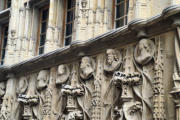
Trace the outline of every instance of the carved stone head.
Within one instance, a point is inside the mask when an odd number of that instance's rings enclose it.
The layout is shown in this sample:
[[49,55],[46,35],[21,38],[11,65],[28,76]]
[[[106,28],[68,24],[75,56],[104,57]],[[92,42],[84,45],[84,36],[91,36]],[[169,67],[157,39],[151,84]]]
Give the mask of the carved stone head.
[[16,93],[19,94],[25,93],[25,92],[27,89],[28,85],[27,81],[27,77],[23,76],[21,77],[20,77],[17,88],[16,89]]
[[59,65],[58,68],[57,72],[56,85],[60,85],[64,83],[68,80],[70,74],[69,67],[66,65]]
[[49,71],[47,70],[41,70],[38,75],[37,80],[37,88],[38,90],[42,90],[47,87],[49,80]]
[[113,72],[118,69],[122,61],[122,57],[119,51],[114,49],[107,49],[106,52],[106,57],[104,63],[104,70],[107,72]]
[[2,98],[3,97],[5,93],[5,87],[6,89],[5,84],[4,82],[0,82],[0,98]]
[[148,63],[153,57],[155,52],[155,46],[153,42],[151,40],[147,39],[142,39],[136,46],[134,53],[134,57],[136,62],[139,64],[144,65]]
[[81,60],[80,67],[80,77],[83,79],[88,79],[93,75],[94,69],[94,64],[93,60],[89,57],[85,56],[87,57],[83,57]]

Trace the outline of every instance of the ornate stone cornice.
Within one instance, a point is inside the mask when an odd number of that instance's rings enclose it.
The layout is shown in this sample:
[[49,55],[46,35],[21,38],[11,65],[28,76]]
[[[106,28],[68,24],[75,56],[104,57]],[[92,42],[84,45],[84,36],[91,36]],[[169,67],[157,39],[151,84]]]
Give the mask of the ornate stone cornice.
[[12,72],[16,74],[16,75],[20,75],[22,73],[26,74],[27,73],[35,72],[41,70],[41,69],[51,67],[59,64],[63,64],[67,63],[80,59],[79,54],[83,51],[85,56],[86,55],[94,55],[101,52],[104,52],[109,46],[110,45],[115,48],[126,44],[135,42],[139,39],[137,35],[140,29],[141,30],[146,30],[145,33],[146,33],[146,37],[150,37],[164,33],[168,31],[175,30],[177,24],[173,24],[175,19],[180,15],[180,6],[174,5],[176,6],[171,6],[165,9],[164,9],[162,13],[158,15],[148,19],[147,20],[141,19],[131,21],[128,25],[117,29],[114,29],[106,33],[91,39],[84,41],[80,41],[76,40],[70,45],[42,55],[37,56],[31,59],[14,64],[10,66],[1,66],[0,69],[0,81],[6,80],[6,78],[4,77],[7,73]]

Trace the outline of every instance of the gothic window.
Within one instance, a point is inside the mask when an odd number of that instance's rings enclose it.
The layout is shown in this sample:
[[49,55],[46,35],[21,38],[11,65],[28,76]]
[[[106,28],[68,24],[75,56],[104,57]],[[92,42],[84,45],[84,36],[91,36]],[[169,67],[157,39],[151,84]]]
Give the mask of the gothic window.
[[8,25],[3,25],[5,26],[2,26],[1,36],[0,47],[1,51],[0,52],[0,56],[1,60],[0,58],[0,64],[3,65],[4,63],[5,56],[6,52],[6,48],[8,39]]
[[11,7],[11,0],[5,0],[4,5],[4,9],[6,9]]
[[64,45],[66,46],[70,44],[71,44],[72,39],[72,35],[74,23],[75,15],[75,6],[76,0],[67,0],[66,9],[66,17],[65,32]]
[[40,14],[39,27],[38,42],[38,54],[43,54],[44,53],[44,49],[46,38],[46,34],[48,23],[49,8],[48,7],[44,7],[40,9]]
[[128,18],[128,12],[129,4],[129,0],[115,0],[115,28],[121,27],[127,24]]

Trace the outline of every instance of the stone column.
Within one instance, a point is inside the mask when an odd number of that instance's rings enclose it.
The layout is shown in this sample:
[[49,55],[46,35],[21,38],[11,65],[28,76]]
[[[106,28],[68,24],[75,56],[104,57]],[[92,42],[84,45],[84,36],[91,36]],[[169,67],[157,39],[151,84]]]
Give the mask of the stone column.
[[15,63],[15,58],[17,58],[18,57],[17,52],[18,51],[14,48],[19,48],[20,44],[20,43],[17,42],[18,26],[17,27],[18,22],[19,12],[19,4],[18,6],[19,0],[12,0],[11,5],[10,15],[9,24],[8,39],[7,48],[6,50],[5,63],[3,64],[8,65],[6,64],[10,65],[14,63]]
[[179,5],[180,3],[180,1],[178,0],[171,0],[171,5]]
[[56,10],[57,4],[58,1],[56,0],[50,0],[49,11],[48,27],[47,29],[46,36],[45,51],[44,49],[45,53],[46,53],[56,49],[55,47],[54,49],[54,44],[56,44],[54,40],[54,33],[56,21],[57,13],[56,15],[57,11],[57,8]]
[[16,89],[16,85],[15,87],[16,83],[16,80],[14,74],[10,73],[12,74],[8,74],[8,80],[6,85],[6,89],[7,88],[5,93],[4,98],[2,105],[1,111],[0,114],[0,119],[4,120],[6,117],[8,120],[12,119],[16,119],[15,116],[15,112],[16,112],[14,108],[16,105],[14,104],[16,99],[16,91],[15,93]]
[[147,0],[137,0],[136,3],[135,17],[135,19],[145,19],[149,17],[150,16],[149,13],[150,15],[150,10],[148,6]]
[[58,0],[57,6],[56,10],[57,8],[57,11],[56,16],[57,14],[56,23],[54,35],[54,40],[56,44],[54,44],[54,48],[64,47],[63,46],[63,38],[64,30],[63,32],[64,27],[63,29],[64,25],[64,17],[65,5],[65,1],[63,0]]

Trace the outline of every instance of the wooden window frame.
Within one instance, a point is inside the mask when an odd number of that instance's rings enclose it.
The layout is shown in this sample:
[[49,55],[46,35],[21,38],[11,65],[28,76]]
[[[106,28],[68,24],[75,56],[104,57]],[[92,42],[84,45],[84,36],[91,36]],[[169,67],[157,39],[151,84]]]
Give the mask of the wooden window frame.
[[[74,24],[75,18],[76,4],[76,0],[73,1],[75,1],[74,5],[75,6],[69,9],[68,8],[68,2],[70,1],[66,0],[65,3],[64,18],[64,22],[63,26],[64,30],[63,28],[63,34],[62,39],[63,37],[63,43],[62,41],[63,45],[63,46],[67,46],[70,44],[67,45],[66,44],[66,40],[67,38],[71,38],[71,42],[70,43],[71,45],[73,34]],[[66,36],[66,31],[67,27],[66,26],[67,24],[71,24],[72,22],[72,33],[70,35]],[[73,11],[73,20],[67,23],[67,14],[69,11]]]
[[[49,5],[46,5],[46,6],[39,8],[39,15],[40,13],[39,17],[38,21],[39,19],[38,24],[38,30],[37,39],[36,50],[36,54],[39,55],[41,55],[39,53],[39,49],[46,46],[45,45],[45,44],[41,46],[40,45],[41,40],[40,42],[41,38],[41,36],[42,34],[47,34],[48,23],[49,19]],[[48,13],[47,20],[43,21],[42,20],[42,15],[44,10],[45,10],[48,9]],[[41,32],[42,22],[46,22],[46,29],[44,33],[42,33]],[[46,39],[46,35],[45,36],[45,41]],[[41,53],[42,54],[45,52]]]
[[[4,59],[5,59],[5,57],[4,58],[2,58],[2,52],[3,52],[3,50],[5,50],[5,54],[6,54],[6,47],[7,47],[7,45],[6,46],[5,48],[2,47],[4,46],[5,31],[6,27],[8,27],[8,24],[3,25],[1,29],[1,40],[0,40],[0,65],[3,65],[4,64]],[[6,37],[7,37],[7,42],[8,42],[8,33]],[[8,30],[8,29],[7,29]],[[8,31],[7,31],[8,32]],[[6,44],[7,44],[7,43]],[[3,62],[3,63],[2,63]]]
[[[130,0],[124,0],[118,3],[117,4],[117,0],[113,0],[113,5],[112,9],[113,7],[112,13],[113,11],[112,16],[112,28],[116,28],[123,27],[125,25],[127,25],[128,21],[128,16],[129,8],[129,4]],[[120,4],[124,4],[124,12],[122,16],[118,18],[116,18],[117,8],[115,7],[122,5]],[[116,26],[117,21],[121,21],[119,20],[123,20],[124,24],[124,25],[117,27]],[[127,5],[128,3],[128,7],[127,9]]]
[[[8,3],[9,1],[8,0],[4,0],[4,9],[7,9],[11,7],[12,6],[8,7]],[[11,2],[11,6],[12,4],[12,0],[10,0]]]

